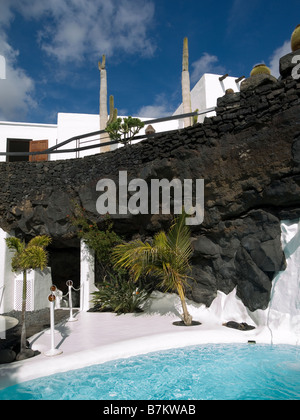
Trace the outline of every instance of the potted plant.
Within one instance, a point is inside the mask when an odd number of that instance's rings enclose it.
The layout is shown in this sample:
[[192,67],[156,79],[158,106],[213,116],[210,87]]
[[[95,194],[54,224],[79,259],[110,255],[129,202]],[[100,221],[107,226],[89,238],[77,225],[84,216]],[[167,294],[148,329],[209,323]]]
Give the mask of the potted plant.
[[291,47],[293,52],[294,52],[300,49],[300,25],[298,25],[295,29],[291,37]]
[[259,64],[255,66],[254,67],[252,70],[250,75],[251,77],[257,75],[262,74],[271,75],[271,70],[264,64]]

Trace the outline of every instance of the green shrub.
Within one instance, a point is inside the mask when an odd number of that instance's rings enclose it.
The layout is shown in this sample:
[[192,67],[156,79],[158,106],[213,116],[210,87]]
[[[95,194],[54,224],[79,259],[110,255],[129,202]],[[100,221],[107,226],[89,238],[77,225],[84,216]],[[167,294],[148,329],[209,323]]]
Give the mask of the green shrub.
[[141,311],[142,304],[147,300],[150,295],[151,291],[143,286],[142,283],[136,284],[123,273],[117,273],[119,272],[110,274],[109,279],[105,279],[101,284],[97,284],[98,291],[94,292],[92,301],[95,307],[100,311],[108,310],[117,313],[118,315],[122,314],[138,312]]
[[76,215],[70,218],[70,223],[77,228],[77,233],[78,237],[84,240],[87,245],[95,254],[97,261],[101,264],[104,271],[109,271],[111,268],[111,254],[115,245],[122,242],[120,237],[113,231],[113,224],[108,214],[104,217],[101,223],[101,227],[98,226],[97,223],[90,220],[89,219],[85,210],[77,205],[75,205],[74,212]]

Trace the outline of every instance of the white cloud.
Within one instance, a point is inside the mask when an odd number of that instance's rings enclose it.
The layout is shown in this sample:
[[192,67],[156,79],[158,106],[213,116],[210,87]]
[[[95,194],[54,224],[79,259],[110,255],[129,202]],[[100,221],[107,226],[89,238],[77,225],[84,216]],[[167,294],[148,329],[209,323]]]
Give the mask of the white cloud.
[[279,71],[279,64],[280,58],[287,54],[291,52],[291,44],[290,40],[286,40],[283,45],[275,50],[270,58],[270,67],[272,75],[278,78],[280,74]]
[[17,65],[18,52],[12,48],[6,40],[5,34],[2,30],[0,25],[0,54],[5,57],[6,65],[5,74],[6,72],[6,80],[0,80],[0,89],[1,93],[0,98],[0,120],[15,120],[20,121],[25,118],[29,107],[34,107],[36,104],[33,98],[34,88],[34,82],[26,73],[23,69]]
[[104,53],[110,55],[121,51],[131,55],[138,54],[145,56],[151,56],[155,50],[155,45],[147,36],[148,29],[153,22],[154,12],[154,5],[153,1],[137,0],[49,0],[45,1],[37,0],[11,0],[16,8],[28,19],[45,19],[45,26],[39,31],[39,40],[41,48],[48,54],[62,62],[73,61],[79,62],[89,58],[94,58]]
[[217,56],[212,55],[205,52],[201,58],[193,63],[192,62],[191,68],[192,66],[191,81],[192,83],[196,83],[201,78],[203,74],[208,73],[224,74],[226,69],[222,66],[218,64],[219,60]]
[[138,117],[155,118],[161,118],[172,115],[174,111],[170,109],[169,101],[167,99],[164,94],[160,94],[155,97],[154,102],[153,104],[143,106],[138,112],[137,115]]
[[56,58],[58,63],[75,65],[79,63],[82,65],[85,61],[98,59],[103,54],[111,55],[122,53],[133,55],[151,56],[155,50],[155,46],[148,36],[148,29],[153,22],[155,8],[152,0],[19,0],[0,0],[0,53],[6,58],[7,68],[6,66],[7,80],[1,80],[0,113],[0,120],[20,120],[24,118],[29,107],[36,106],[34,98],[35,83],[18,64],[18,51],[13,48],[7,36],[7,30],[13,22],[16,13],[29,21],[34,19],[40,23],[41,28],[36,37],[40,48],[48,54],[51,59]]
[[13,18],[13,14],[11,10],[11,1],[13,0],[1,0],[0,5],[0,25],[2,26],[8,26]]

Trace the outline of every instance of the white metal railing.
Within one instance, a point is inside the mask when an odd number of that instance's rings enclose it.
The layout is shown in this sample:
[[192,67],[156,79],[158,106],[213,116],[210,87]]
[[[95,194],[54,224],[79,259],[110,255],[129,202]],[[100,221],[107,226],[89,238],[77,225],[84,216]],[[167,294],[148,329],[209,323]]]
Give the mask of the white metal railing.
[[[102,130],[73,137],[69,139],[59,143],[43,151],[33,152],[0,152],[0,156],[31,156],[47,154],[47,155],[54,154],[76,153],[77,154],[83,151],[94,149],[100,146],[110,146],[116,144],[123,143],[120,141],[109,141],[100,145],[99,143],[86,146],[80,146],[83,142],[81,140],[97,136],[97,139],[88,140],[85,143],[92,142],[98,139],[101,134],[106,132],[105,130]],[[207,109],[186,114],[182,114],[173,116],[143,121],[146,125],[175,120],[180,120],[185,118],[190,117],[208,114],[215,111],[215,107]],[[150,137],[156,137],[154,136],[163,133],[161,132],[149,136],[145,135],[141,136],[136,136],[135,139],[136,140],[144,139]],[[75,141],[76,148],[68,149],[60,149],[64,146]]]

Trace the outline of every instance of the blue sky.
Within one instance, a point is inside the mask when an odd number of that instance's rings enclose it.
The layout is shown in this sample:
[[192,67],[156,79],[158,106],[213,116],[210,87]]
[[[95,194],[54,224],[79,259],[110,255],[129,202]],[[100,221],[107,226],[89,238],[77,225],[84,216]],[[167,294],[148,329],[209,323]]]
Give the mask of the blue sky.
[[205,72],[247,77],[255,64],[263,62],[271,66],[274,75],[278,76],[278,58],[290,51],[290,37],[296,25],[300,23],[300,0],[250,0],[225,0],[221,1],[201,0],[0,0],[0,54],[5,56],[7,64],[7,80],[0,80],[0,120],[48,123],[56,123],[57,112],[99,113],[99,78],[98,61],[103,54],[107,54],[108,93],[114,95],[119,114],[155,117],[172,114],[181,102],[181,81],[182,47],[184,37],[189,37],[191,88]]

